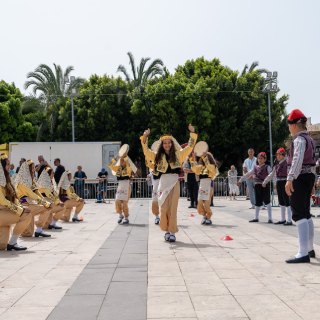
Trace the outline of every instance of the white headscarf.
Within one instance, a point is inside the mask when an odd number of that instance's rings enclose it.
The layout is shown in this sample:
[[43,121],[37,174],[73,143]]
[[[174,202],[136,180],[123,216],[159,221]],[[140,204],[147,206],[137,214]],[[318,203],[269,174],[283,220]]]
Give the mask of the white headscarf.
[[[160,139],[154,142],[151,148],[153,152],[157,154],[158,151],[160,147],[162,142],[161,137]],[[168,136],[168,139],[172,140],[173,143],[175,147],[176,152],[177,151],[179,151],[183,149],[181,146],[173,136]]]
[[71,186],[71,182],[69,181],[68,174],[71,172],[67,171],[64,171],[60,179],[58,186],[58,190],[59,194],[61,191],[59,190],[63,189],[66,190]]
[[17,186],[20,184],[22,184],[30,188],[32,187],[32,179],[27,161],[23,162],[17,175],[15,179],[15,186]]
[[7,182],[6,183],[6,179],[3,168],[1,162],[0,165],[0,185],[1,187],[5,187]]
[[48,189],[51,191],[53,191],[53,187],[51,179],[45,168],[41,173],[41,174],[36,183],[39,188],[43,188]]

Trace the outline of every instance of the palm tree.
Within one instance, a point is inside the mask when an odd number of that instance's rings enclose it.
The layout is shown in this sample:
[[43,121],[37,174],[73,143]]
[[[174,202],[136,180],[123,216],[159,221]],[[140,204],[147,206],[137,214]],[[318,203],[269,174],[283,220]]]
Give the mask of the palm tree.
[[164,73],[164,62],[160,59],[156,59],[152,61],[148,67],[146,66],[148,62],[151,58],[142,58],[140,62],[139,66],[136,66],[134,58],[132,53],[128,52],[129,59],[129,63],[131,67],[132,75],[132,79],[127,70],[123,65],[119,65],[117,72],[122,72],[125,77],[127,82],[133,84],[134,89],[142,89],[147,83],[147,81],[157,76],[162,76]]
[[54,64],[54,70],[45,64],[40,64],[34,71],[27,74],[27,80],[24,85],[25,89],[32,87],[33,94],[36,95],[39,93],[39,98],[42,102],[44,107],[44,111],[47,119],[47,123],[42,123],[39,128],[38,137],[40,137],[45,128],[49,128],[51,138],[53,138],[58,117],[59,111],[59,106],[56,105],[57,101],[69,96],[70,96],[74,89],[78,89],[85,80],[81,78],[76,78],[72,81],[69,82],[70,73],[74,70],[73,66],[68,66],[65,71],[58,65]]
[[[254,71],[254,70],[259,64],[259,62],[257,61],[255,61],[251,64],[250,69],[247,64],[244,67],[240,75],[240,76],[244,76],[246,73],[250,73]],[[260,70],[261,69],[256,70],[259,72]]]

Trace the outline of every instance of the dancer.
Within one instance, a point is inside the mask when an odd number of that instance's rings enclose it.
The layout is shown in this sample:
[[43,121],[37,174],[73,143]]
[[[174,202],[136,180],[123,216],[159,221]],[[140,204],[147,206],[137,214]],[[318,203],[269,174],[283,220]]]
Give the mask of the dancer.
[[42,171],[36,183],[39,189],[39,191],[46,200],[51,203],[52,208],[50,211],[50,217],[46,223],[45,228],[52,229],[62,229],[62,227],[57,225],[57,221],[62,218],[65,210],[63,202],[60,201],[59,196],[54,189],[54,186],[52,182],[54,178],[54,172],[51,167],[47,166]]
[[288,158],[288,166],[289,170],[285,187],[286,192],[290,199],[290,203],[292,211],[292,218],[296,223],[298,231],[298,236],[299,246],[298,253],[292,258],[285,261],[288,263],[309,263],[311,258],[315,258],[315,252],[313,247],[314,235],[314,226],[310,211],[310,199],[315,180],[315,170],[316,166],[315,155],[315,142],[308,134],[306,125],[307,119],[303,113],[298,109],[294,109],[289,115],[287,120],[290,133],[293,139]]
[[84,206],[84,200],[77,195],[74,191],[73,187],[71,185],[71,172],[67,171],[64,171],[61,176],[58,186],[58,191],[60,200],[64,203],[65,210],[61,219],[64,221],[69,222],[72,209],[75,207],[75,211],[72,218],[72,222],[81,222],[84,220],[79,215],[82,210]]
[[250,223],[259,222],[259,216],[260,210],[264,203],[267,207],[268,215],[268,223],[273,223],[272,218],[272,210],[270,200],[270,183],[268,183],[264,186],[262,185],[265,179],[272,171],[270,166],[266,164],[267,157],[265,152],[260,152],[257,158],[257,162],[254,166],[252,170],[248,172],[239,179],[238,187],[242,181],[249,178],[253,177],[255,183],[254,188],[255,194],[255,218],[249,221]]
[[137,168],[132,161],[128,156],[129,146],[128,144],[124,144],[120,149],[117,157],[110,162],[109,167],[112,171],[113,175],[117,176],[118,186],[116,193],[115,202],[115,208],[117,215],[119,213],[118,224],[129,224],[129,212],[128,203],[130,198],[131,190],[130,183],[130,179],[133,174],[137,172]]
[[182,149],[176,140],[170,135],[165,135],[160,138],[160,143],[157,151],[153,151],[148,148],[148,137],[150,134],[150,129],[145,130],[143,134],[140,138],[144,154],[147,162],[153,162],[160,175],[158,190],[158,200],[161,218],[160,221],[160,226],[161,230],[165,231],[165,240],[171,242],[176,241],[175,233],[178,232],[177,223],[177,209],[180,192],[179,176],[178,175],[184,161],[191,152],[195,144],[198,135],[194,133],[194,127],[189,123],[190,138],[188,144],[188,146]]
[[212,218],[212,212],[210,207],[211,197],[211,181],[214,180],[218,173],[216,163],[212,154],[208,152],[208,146],[206,142],[200,140],[195,146],[193,159],[190,161],[192,170],[195,174],[199,175],[200,182],[198,196],[198,201],[197,210],[199,214],[203,216],[201,224],[206,225],[211,225],[212,223],[211,216]]
[[[19,237],[31,222],[32,216],[29,209],[22,206],[19,201],[16,195],[15,189],[11,182],[9,174],[10,163],[6,154],[1,154],[0,175],[0,250],[4,250],[5,248],[9,251],[15,250],[16,251],[22,251],[27,249],[26,247],[22,246],[17,243]],[[11,225],[15,225],[13,229],[11,237],[10,236],[10,231]]]
[[[287,178],[287,165],[286,152],[284,148],[279,148],[276,153],[276,160],[274,164],[272,172],[267,176],[262,185],[264,188],[271,180],[272,182],[273,177],[276,177],[276,184],[279,206],[280,204],[281,216],[281,220],[274,224],[282,224],[286,226],[292,225],[292,213],[290,205],[289,198],[285,190],[285,186]],[[285,217],[287,210],[287,220]]]

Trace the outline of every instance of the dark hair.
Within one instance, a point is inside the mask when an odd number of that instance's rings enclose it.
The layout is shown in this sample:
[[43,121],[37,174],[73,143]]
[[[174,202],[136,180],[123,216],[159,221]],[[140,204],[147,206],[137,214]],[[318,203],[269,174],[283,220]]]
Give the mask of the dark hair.
[[[169,152],[169,162],[171,163],[175,163],[177,159],[176,158],[176,151],[175,146],[173,141],[171,139],[172,144],[170,149]],[[163,147],[163,141],[161,141],[161,143],[157,152],[155,159],[155,164],[157,165],[161,159],[163,154],[165,154],[165,151]]]
[[61,163],[60,158],[55,158],[54,161],[58,161],[60,164],[60,161]]
[[50,176],[53,171],[54,170],[50,167],[48,167],[44,170],[46,170],[49,176]]
[[29,170],[32,180],[34,179],[34,173],[32,169],[32,165],[34,165],[33,161],[32,163],[28,164]]
[[17,197],[14,186],[12,184],[11,179],[9,173],[6,168],[8,158],[4,158],[6,159],[1,159],[1,164],[3,168],[4,173],[6,180],[6,187],[5,185],[6,193],[6,198],[11,202],[15,202],[15,199],[17,199]]

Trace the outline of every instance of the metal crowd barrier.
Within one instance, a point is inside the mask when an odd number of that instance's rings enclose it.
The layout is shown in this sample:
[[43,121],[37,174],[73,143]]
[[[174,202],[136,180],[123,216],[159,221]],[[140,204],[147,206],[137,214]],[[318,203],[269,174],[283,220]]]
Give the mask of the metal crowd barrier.
[[[111,180],[101,182],[97,179],[88,179],[80,184],[73,181],[73,185],[76,193],[84,199],[96,199],[100,202],[100,199],[107,201],[114,199],[118,183],[116,180]],[[131,181],[131,198],[140,199],[151,198],[152,190],[152,186],[149,181],[145,178],[133,178]],[[229,193],[228,178],[218,177],[213,181],[214,197],[228,197]],[[180,197],[188,197],[188,193],[187,184],[182,178],[179,182],[180,184]],[[246,190],[245,183],[242,183],[239,188],[239,197],[246,197]]]

